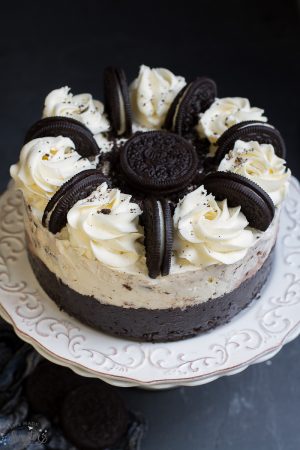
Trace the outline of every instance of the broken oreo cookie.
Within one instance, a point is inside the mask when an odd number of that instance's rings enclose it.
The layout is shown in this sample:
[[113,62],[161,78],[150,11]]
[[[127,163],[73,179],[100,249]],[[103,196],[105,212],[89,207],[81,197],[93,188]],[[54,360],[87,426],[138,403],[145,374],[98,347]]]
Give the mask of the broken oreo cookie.
[[193,180],[197,172],[197,154],[193,146],[182,137],[166,131],[150,131],[148,132],[138,133],[127,141],[121,150],[120,159],[121,168],[128,183],[135,188],[147,193],[164,195],[182,190]]
[[227,199],[229,207],[233,207],[240,206],[248,221],[250,226],[259,230],[264,231],[268,228],[272,221],[275,213],[275,208],[273,202],[268,194],[259,186],[251,180],[245,177],[235,173],[218,171],[207,175],[203,180],[203,184],[208,193],[211,193],[215,196],[216,200],[222,200]]
[[131,135],[132,129],[131,108],[130,103],[128,86],[125,73],[123,69],[114,67],[107,67],[104,72],[104,95],[105,109],[109,117],[113,133],[117,136],[122,136],[127,137]]
[[160,275],[165,276],[169,274],[171,263],[171,259],[173,240],[173,235],[172,216],[169,202],[165,199],[148,198],[144,200],[142,221],[143,220],[145,240],[146,263],[149,275],[151,278],[155,278]]
[[220,137],[217,142],[218,147],[214,159],[215,164],[219,164],[226,154],[233,149],[234,145],[237,140],[241,140],[247,142],[252,141],[256,141],[262,144],[269,144],[273,145],[276,155],[281,158],[285,158],[286,152],[284,141],[279,131],[269,124],[261,121],[244,121],[234,125],[226,130]]
[[52,137],[61,136],[70,138],[73,142],[75,146],[75,150],[83,157],[88,157],[97,155],[99,152],[99,148],[90,130],[80,122],[72,118],[55,116],[56,117],[48,117],[38,121],[32,125],[26,134],[24,144],[34,139],[44,137]]
[[54,234],[60,231],[66,225],[68,212],[76,202],[87,197],[99,186],[104,182],[108,182],[109,183],[107,179],[100,170],[94,169],[88,169],[90,170],[83,171],[77,174],[61,186],[49,201],[45,208],[42,220],[43,225],[47,227],[47,218],[50,213],[50,218],[48,222],[48,229]]
[[77,448],[87,450],[94,450],[105,449],[117,446],[126,432],[129,424],[129,415],[122,400],[113,388],[106,386],[98,380],[93,382],[79,387],[68,394],[64,401],[61,412],[61,422],[63,430],[66,436]]
[[170,107],[165,121],[164,128],[183,136],[190,132],[197,123],[199,119],[198,115],[206,110],[213,102],[217,94],[217,89],[214,81],[205,77],[199,77],[187,85],[178,93]]

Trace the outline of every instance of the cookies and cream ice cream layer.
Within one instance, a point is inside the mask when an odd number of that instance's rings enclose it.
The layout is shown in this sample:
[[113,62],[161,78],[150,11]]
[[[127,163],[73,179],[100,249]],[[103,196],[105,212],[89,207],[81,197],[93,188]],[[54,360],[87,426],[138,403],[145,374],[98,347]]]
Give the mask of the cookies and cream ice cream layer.
[[243,259],[229,265],[219,264],[211,265],[200,270],[192,265],[182,267],[174,261],[172,273],[167,276],[154,279],[148,277],[143,256],[135,266],[134,272],[128,267],[120,269],[110,267],[96,259],[92,259],[80,254],[68,239],[64,239],[62,234],[59,239],[45,228],[32,212],[30,206],[25,205],[25,226],[29,251],[41,260],[48,268],[52,272],[68,286],[81,294],[92,296],[101,303],[128,308],[137,308],[160,309],[193,306],[221,296],[237,288],[241,283],[255,274],[263,264],[275,244],[279,222],[280,209],[277,209],[272,223],[266,232],[258,235],[255,243],[251,246]]

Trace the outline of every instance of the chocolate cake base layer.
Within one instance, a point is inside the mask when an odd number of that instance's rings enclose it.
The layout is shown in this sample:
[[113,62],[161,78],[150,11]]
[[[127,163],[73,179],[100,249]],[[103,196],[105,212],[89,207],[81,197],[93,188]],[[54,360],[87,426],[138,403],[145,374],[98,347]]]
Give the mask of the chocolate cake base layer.
[[141,341],[159,342],[174,341],[192,337],[229,321],[249,304],[253,299],[258,297],[270,273],[274,254],[274,249],[270,254],[262,266],[255,275],[247,279],[237,288],[229,293],[201,304],[184,308],[156,309],[152,310],[144,308],[126,308],[104,304],[92,297],[80,294],[66,285],[51,272],[40,259],[28,250],[29,260],[37,279],[44,290],[59,307],[82,322],[92,327],[107,333]]

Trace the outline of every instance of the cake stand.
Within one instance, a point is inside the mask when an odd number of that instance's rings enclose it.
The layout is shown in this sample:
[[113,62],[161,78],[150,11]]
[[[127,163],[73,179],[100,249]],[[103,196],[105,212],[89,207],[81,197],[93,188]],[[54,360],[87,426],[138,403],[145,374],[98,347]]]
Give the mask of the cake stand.
[[83,376],[99,378],[111,384],[123,387],[139,387],[154,389],[198,385],[210,382],[221,376],[234,374],[246,369],[249,365],[267,360],[276,354],[284,345],[298,336],[300,332],[300,185],[296,179],[292,178],[288,196],[283,205],[280,228],[276,250],[274,268],[259,300],[255,301],[229,323],[197,337],[173,343],[141,343],[110,336],[87,327],[58,308],[41,289],[34,276],[27,259],[24,236],[22,201],[21,193],[9,187],[0,200],[0,315],[11,324],[19,337],[30,344],[46,358],[55,363],[66,366]]

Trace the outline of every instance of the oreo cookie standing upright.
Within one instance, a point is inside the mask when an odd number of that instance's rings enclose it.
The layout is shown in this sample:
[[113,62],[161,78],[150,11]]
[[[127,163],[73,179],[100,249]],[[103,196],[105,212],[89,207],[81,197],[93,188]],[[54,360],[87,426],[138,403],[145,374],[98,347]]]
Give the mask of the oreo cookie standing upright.
[[142,222],[143,220],[145,241],[144,241],[146,256],[146,263],[148,270],[149,278],[155,278],[160,275],[164,276],[168,275],[170,271],[173,240],[173,230],[171,209],[168,201],[165,199],[148,198],[144,200]]
[[35,122],[28,130],[25,137],[24,144],[34,139],[44,137],[51,137],[62,136],[70,138],[75,143],[75,149],[81,156],[85,157],[96,156],[99,152],[99,148],[90,130],[80,122],[72,118],[56,116],[54,117],[48,117]]
[[269,144],[273,145],[276,155],[281,158],[285,158],[286,153],[286,149],[284,141],[279,131],[271,125],[267,123],[259,121],[244,121],[234,125],[226,130],[220,137],[217,142],[217,150],[214,159],[214,164],[219,164],[221,161],[230,150],[232,150],[236,141],[240,140],[248,142],[251,141],[256,141],[262,144]]
[[198,115],[206,110],[213,102],[217,94],[217,90],[215,82],[212,79],[204,77],[198,77],[192,82],[188,84],[178,93],[170,107],[165,121],[164,128],[183,136],[189,133],[198,122]]
[[107,67],[104,71],[104,97],[105,109],[110,121],[113,134],[116,137],[129,137],[132,132],[132,118],[130,101],[127,81],[125,73],[123,69],[114,67]]
[[215,196],[216,200],[222,200],[227,199],[229,206],[233,207],[240,206],[248,221],[250,226],[259,230],[264,231],[268,228],[272,221],[275,213],[275,208],[272,200],[268,194],[258,185],[251,180],[241,175],[230,172],[225,172],[219,171],[208,174],[203,180],[203,184],[208,193],[211,193]]
[[[42,220],[43,225],[48,227],[49,231],[55,234],[61,230],[66,224],[68,212],[76,202],[87,197],[99,186],[104,182],[108,182],[108,180],[99,169],[90,169],[89,170],[83,171],[77,174],[61,186],[49,201],[45,208]],[[48,220],[49,213],[51,218]]]

